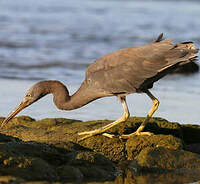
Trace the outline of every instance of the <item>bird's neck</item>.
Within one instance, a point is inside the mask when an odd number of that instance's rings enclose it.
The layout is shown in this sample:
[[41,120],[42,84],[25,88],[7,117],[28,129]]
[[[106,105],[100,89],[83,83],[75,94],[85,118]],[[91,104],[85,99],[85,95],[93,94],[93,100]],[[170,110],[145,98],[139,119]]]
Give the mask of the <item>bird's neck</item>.
[[54,103],[57,107],[58,108],[62,110],[71,110],[79,108],[83,106],[96,99],[101,97],[101,95],[97,94],[96,93],[91,91],[84,81],[81,86],[71,97],[67,88],[67,87],[60,82],[58,81],[53,81],[52,80],[50,93],[54,94],[53,95],[53,99]]

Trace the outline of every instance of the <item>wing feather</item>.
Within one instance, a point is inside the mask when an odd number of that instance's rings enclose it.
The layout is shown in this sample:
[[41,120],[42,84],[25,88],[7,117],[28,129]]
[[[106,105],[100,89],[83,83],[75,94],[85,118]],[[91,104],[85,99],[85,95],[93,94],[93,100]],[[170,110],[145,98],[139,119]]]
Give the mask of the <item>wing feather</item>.
[[[143,84],[148,79],[152,78],[162,72],[174,65],[189,60],[194,57],[198,51],[193,47],[193,43],[184,43],[172,45],[172,40],[169,39],[161,41],[152,43],[144,46],[122,49],[112,53],[106,55],[97,60],[89,66],[86,72],[86,80],[90,80],[94,86],[110,93],[132,93],[137,91]],[[151,81],[152,84],[155,81]]]

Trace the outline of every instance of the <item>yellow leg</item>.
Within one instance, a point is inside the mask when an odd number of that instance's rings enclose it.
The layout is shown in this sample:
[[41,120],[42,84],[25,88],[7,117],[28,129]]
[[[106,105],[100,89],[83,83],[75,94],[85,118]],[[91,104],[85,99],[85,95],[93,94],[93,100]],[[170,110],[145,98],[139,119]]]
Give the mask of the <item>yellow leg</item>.
[[107,130],[120,123],[125,121],[129,118],[130,114],[127,106],[125,97],[120,97],[121,102],[124,110],[124,113],[122,117],[115,121],[105,126],[98,129],[97,129],[90,131],[89,131],[78,133],[78,135],[87,135],[78,140],[79,141],[98,134],[101,134],[107,137],[112,138],[114,137],[114,135],[106,133],[103,133]]
[[150,92],[150,91],[147,90],[146,93],[152,100],[153,104],[151,109],[148,114],[145,120],[136,131],[137,132],[135,132],[131,134],[125,135],[121,135],[120,138],[124,138],[126,139],[134,135],[149,135],[149,136],[153,134],[154,133],[148,132],[142,132],[149,120],[157,109],[158,109],[159,103],[158,99],[153,96]]

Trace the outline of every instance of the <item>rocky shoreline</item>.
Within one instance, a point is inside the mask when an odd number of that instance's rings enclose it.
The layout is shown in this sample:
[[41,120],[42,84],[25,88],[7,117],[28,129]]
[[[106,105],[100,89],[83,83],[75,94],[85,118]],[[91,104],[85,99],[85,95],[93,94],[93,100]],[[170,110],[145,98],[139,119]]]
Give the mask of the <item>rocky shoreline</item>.
[[[152,118],[146,128],[146,130],[155,133],[151,136],[134,136],[127,140],[116,138],[111,139],[100,135],[94,136],[82,141],[77,140],[81,137],[76,134],[79,132],[90,130],[106,125],[110,121],[108,120],[81,122],[83,121],[60,118],[49,118],[37,121],[27,116],[22,116],[13,119],[7,126],[0,131],[0,182],[7,183],[27,183],[31,181],[42,183],[51,183],[84,182],[95,183],[99,182],[114,183],[129,183],[135,181],[142,181],[148,183],[159,181],[163,183],[178,182],[194,182],[200,180],[200,126],[187,124],[182,125],[175,122],[170,122],[161,118]],[[126,133],[127,134],[136,130],[144,119],[141,117],[132,117],[127,121],[107,131],[117,135]],[[0,118],[1,123],[4,118]]]

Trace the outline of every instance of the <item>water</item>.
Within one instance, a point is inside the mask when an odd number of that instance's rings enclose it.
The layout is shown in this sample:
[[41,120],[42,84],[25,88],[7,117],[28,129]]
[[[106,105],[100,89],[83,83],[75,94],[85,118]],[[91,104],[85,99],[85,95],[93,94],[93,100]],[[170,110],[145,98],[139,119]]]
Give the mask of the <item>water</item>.
[[[105,54],[119,49],[149,43],[158,36],[159,32],[164,32],[166,37],[174,38],[174,42],[193,40],[198,47],[200,46],[200,1],[124,1],[120,0],[116,1],[112,0],[107,1],[101,0],[76,0],[70,1],[60,0],[56,1],[50,0],[45,0],[41,1],[37,0],[22,0],[14,2],[11,0],[1,0],[0,5],[0,74],[1,94],[1,104],[0,111],[2,116],[6,116],[12,109],[22,98],[27,88],[28,88],[37,81],[47,79],[55,79],[60,80],[69,86],[72,92],[76,90],[83,80],[87,66],[95,60]],[[184,123],[199,123],[199,110],[200,84],[199,85],[200,73],[194,75],[184,76],[174,75],[161,80],[157,83],[152,91],[159,99],[161,103],[159,110],[155,115],[164,117],[172,121],[178,121]],[[68,112],[60,112],[52,105],[51,98],[47,97],[34,106],[29,108],[22,113],[35,117],[37,119],[48,117],[65,117],[76,118],[84,120],[95,119],[115,119],[120,116],[122,110],[120,104],[112,98],[100,100],[89,105],[79,110]],[[151,102],[145,95],[131,95],[128,99],[130,110],[132,115],[145,116],[151,106]]]
[[64,80],[73,84],[78,83],[83,80],[85,68],[96,59],[109,52],[122,48],[145,44],[151,42],[160,32],[164,32],[167,37],[171,37],[178,41],[193,40],[196,44],[200,44],[200,36],[199,32],[200,28],[200,3],[197,1],[180,1],[176,2],[170,1],[125,1],[120,0],[116,1],[112,0],[107,1],[93,0],[87,0],[83,1],[79,0],[68,1],[62,0],[55,1],[51,0],[45,0],[41,1],[37,0],[22,0],[14,2],[11,0],[1,0],[0,5],[0,77],[3,78],[32,80],[53,79],[59,79]]

